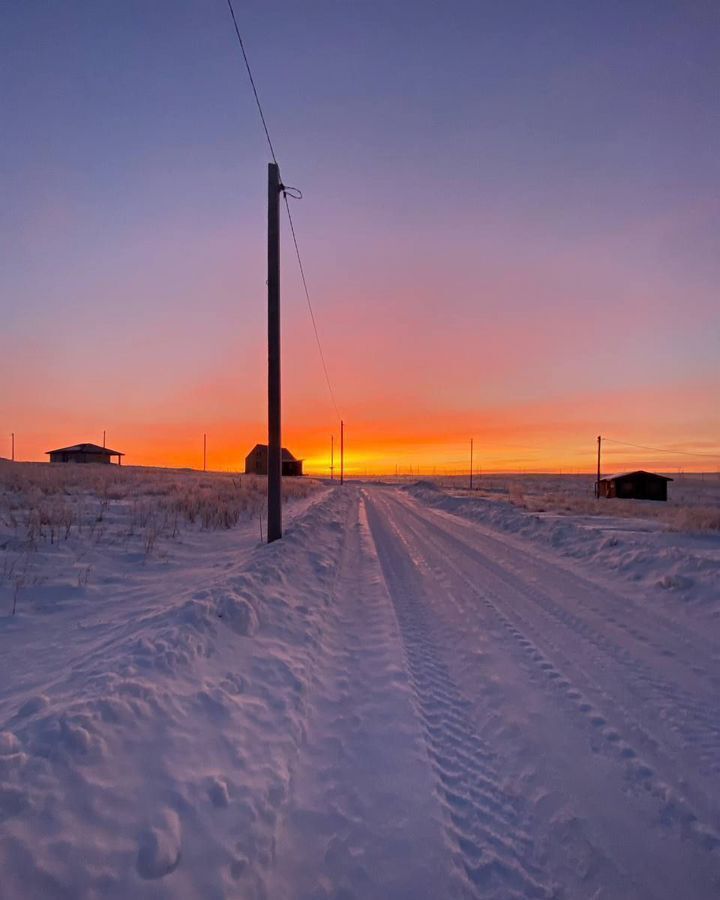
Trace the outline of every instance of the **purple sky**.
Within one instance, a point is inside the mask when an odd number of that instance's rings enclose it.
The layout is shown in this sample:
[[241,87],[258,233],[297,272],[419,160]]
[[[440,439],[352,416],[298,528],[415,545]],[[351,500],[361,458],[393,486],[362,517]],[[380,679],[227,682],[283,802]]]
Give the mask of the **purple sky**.
[[[541,420],[578,443],[608,427],[623,437],[702,447],[717,443],[720,249],[720,5],[716,2],[235,2],[284,177],[306,194],[294,209],[329,365],[343,413],[382,455],[376,422],[392,421],[394,442],[411,441],[418,422],[436,421],[437,444],[468,429],[491,428],[493,422]],[[190,433],[215,428],[226,462],[256,431],[263,414],[265,169],[268,155],[224,0],[29,1],[5,5],[0,28],[0,301],[2,309],[0,421],[24,435],[27,457],[41,458],[46,444],[88,438],[107,425],[144,461],[163,424],[168,458],[182,459]],[[283,267],[288,426],[310,455],[334,421],[290,254]],[[616,399],[624,390],[643,397],[642,412],[630,415]],[[549,433],[537,439],[557,461]]]

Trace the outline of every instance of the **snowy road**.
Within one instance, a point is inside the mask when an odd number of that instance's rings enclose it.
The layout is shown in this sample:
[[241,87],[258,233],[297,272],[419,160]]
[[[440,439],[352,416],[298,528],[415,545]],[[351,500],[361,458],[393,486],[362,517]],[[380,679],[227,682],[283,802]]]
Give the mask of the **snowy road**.
[[[283,541],[261,545],[251,523],[221,533],[189,529],[159,558],[117,560],[96,547],[98,574],[88,587],[66,588],[61,602],[28,588],[17,614],[0,620],[0,899],[126,900],[456,900],[546,897],[581,900],[703,900],[720,896],[720,649],[712,607],[682,603],[681,594],[645,587],[527,535],[523,515],[505,504],[449,496],[433,488],[346,484],[316,491],[289,511]],[[705,597],[713,570],[698,562]]]
[[337,610],[328,662],[318,675],[318,689],[286,816],[278,838],[272,897],[515,897],[716,898],[720,889],[720,719],[716,697],[720,678],[719,650],[704,634],[575,571],[560,560],[482,526],[420,505],[403,491],[375,487],[362,489],[351,517],[334,592]]

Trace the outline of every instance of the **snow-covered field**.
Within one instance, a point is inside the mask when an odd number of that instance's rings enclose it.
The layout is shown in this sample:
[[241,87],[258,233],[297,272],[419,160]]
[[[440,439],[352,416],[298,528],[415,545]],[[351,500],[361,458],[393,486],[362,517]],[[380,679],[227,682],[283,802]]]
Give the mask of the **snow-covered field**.
[[669,486],[669,502],[593,498],[593,480],[587,476],[508,475],[477,478],[473,492],[467,491],[467,480],[449,479],[418,483],[407,488],[412,494],[430,505],[488,524],[505,533],[518,535],[549,546],[563,555],[585,561],[598,571],[610,570],[645,588],[657,587],[674,594],[682,603],[702,606],[710,615],[718,615],[720,572],[720,475],[683,476]]
[[[708,519],[686,531],[659,511],[591,510],[520,497],[488,485],[471,495],[454,487],[292,483],[283,541],[260,544],[263,482],[195,473],[51,471],[49,466],[1,470],[0,721],[0,898],[359,898],[700,898],[720,893],[720,534]],[[712,511],[718,501],[706,492],[703,502],[683,504]]]
[[[672,529],[684,531],[720,530],[720,474],[671,474],[673,480],[669,485],[667,502],[641,501],[622,499],[602,499],[598,502],[594,496],[594,477],[589,475],[534,475],[522,474],[476,475],[474,480],[473,495],[488,499],[508,500],[512,505],[534,512],[551,512],[654,520]],[[445,490],[468,496],[468,476],[431,478],[432,483]]]
[[[30,602],[36,607],[47,605],[55,609],[64,601],[74,602],[81,596],[92,597],[101,584],[121,581],[126,572],[136,573],[138,566],[171,559],[191,534],[227,530],[241,523],[253,523],[258,540],[265,526],[265,481],[255,476],[219,473],[202,473],[186,470],[127,468],[112,466],[54,466],[46,464],[15,464],[0,460],[0,610]],[[308,480],[294,480],[286,484],[286,495],[291,500],[309,496],[317,484]]]

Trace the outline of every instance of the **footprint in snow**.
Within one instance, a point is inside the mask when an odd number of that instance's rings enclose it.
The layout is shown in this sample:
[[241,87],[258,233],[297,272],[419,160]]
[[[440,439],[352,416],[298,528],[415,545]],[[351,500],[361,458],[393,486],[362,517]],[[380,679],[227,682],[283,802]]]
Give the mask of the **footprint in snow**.
[[39,694],[27,700],[20,708],[17,713],[17,718],[25,718],[35,714],[45,709],[50,704],[48,699],[44,694]]
[[139,838],[138,853],[136,867],[141,878],[148,880],[159,879],[175,870],[180,861],[181,853],[181,830],[179,816],[172,810],[166,809],[158,817],[154,824],[143,831]]
[[19,752],[21,748],[20,743],[16,735],[10,731],[0,731],[0,756],[8,756]]
[[223,779],[214,776],[209,779],[207,790],[208,797],[212,803],[217,808],[224,808],[229,806],[230,801],[230,797],[228,785]]

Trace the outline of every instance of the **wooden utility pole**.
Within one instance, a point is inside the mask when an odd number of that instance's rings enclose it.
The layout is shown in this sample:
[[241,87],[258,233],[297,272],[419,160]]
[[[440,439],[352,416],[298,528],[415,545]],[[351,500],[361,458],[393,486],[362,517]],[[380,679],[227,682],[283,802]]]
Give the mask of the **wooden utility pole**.
[[334,435],[331,435],[331,447],[330,470],[330,474],[331,480],[334,480]]
[[341,486],[344,482],[344,423],[341,419],[340,442],[340,480]]
[[11,433],[11,461],[15,460],[15,432]]
[[602,436],[598,435],[597,440],[597,476],[595,490],[595,495],[598,500],[600,497],[600,489],[601,467],[601,437]]
[[269,544],[282,537],[282,464],[280,322],[280,202],[281,184],[279,168],[276,163],[269,163],[268,168],[268,273],[267,281],[268,295],[268,477],[268,508],[267,539]]
[[471,492],[473,488],[473,437],[470,440],[470,467],[469,488]]
[[203,471],[206,472],[207,470],[207,435],[208,434],[204,433],[203,438]]

